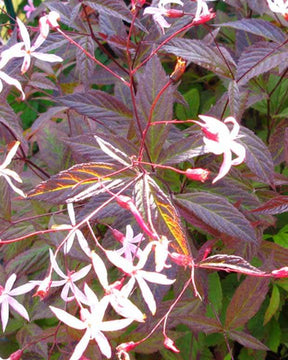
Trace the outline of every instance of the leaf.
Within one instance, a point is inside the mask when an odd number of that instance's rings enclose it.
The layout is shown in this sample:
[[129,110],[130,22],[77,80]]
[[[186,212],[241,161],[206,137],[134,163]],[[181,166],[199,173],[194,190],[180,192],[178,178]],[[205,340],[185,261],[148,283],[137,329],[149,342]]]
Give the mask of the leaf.
[[48,355],[48,346],[45,340],[46,339],[41,339],[41,341],[32,341],[34,340],[36,336],[41,336],[41,334],[43,334],[41,327],[34,323],[30,323],[25,326],[24,326],[18,331],[17,336],[17,341],[21,344],[25,345],[23,344],[31,343],[31,347],[28,347],[30,351],[39,355],[43,358],[41,359],[47,359]]
[[273,284],[272,291],[268,308],[266,310],[264,317],[263,325],[266,325],[276,313],[279,308],[280,304],[280,294],[279,289],[277,285]]
[[203,260],[198,263],[197,267],[209,269],[214,269],[221,270],[229,272],[235,272],[249,275],[262,277],[266,275],[266,273],[253,266],[248,262],[241,257],[233,255],[220,254],[218,255],[210,256]]
[[288,211],[288,196],[282,195],[275,197],[268,201],[263,205],[255,209],[251,210],[251,212],[257,212],[262,214],[266,214],[273,215],[283,213]]
[[185,235],[183,231],[181,221],[178,213],[170,199],[160,188],[152,178],[145,174],[140,181],[136,184],[135,189],[136,198],[135,203],[137,207],[143,208],[147,219],[151,223],[151,227],[155,227],[156,232],[160,235],[165,235],[170,240],[172,240],[172,245],[178,252],[186,255],[190,254],[189,246]]
[[104,152],[113,159],[125,166],[130,166],[131,164],[131,162],[128,156],[117,148],[115,147],[111,144],[102,139],[96,135],[95,134],[95,138],[99,145],[102,151]]
[[273,186],[274,182],[274,166],[273,162],[272,157],[267,147],[260,138],[255,135],[252,131],[246,128],[241,127],[241,132],[244,136],[237,140],[246,146],[246,154],[245,163],[253,173],[255,173],[259,178],[262,181]]
[[263,350],[268,351],[269,349],[262,343],[257,339],[251,335],[246,332],[245,332],[233,330],[228,332],[229,336],[232,340],[234,340],[238,342],[238,343],[243,345],[245,347],[252,348],[250,349]]
[[211,194],[203,192],[198,192],[196,193],[189,193],[178,195],[175,198],[176,204],[181,208],[195,216],[214,229],[231,236],[248,242],[256,242],[255,232],[247,219],[232,205],[224,198]]
[[56,204],[63,203],[69,198],[72,198],[84,192],[87,197],[94,195],[96,191],[105,191],[103,185],[107,186],[107,183],[111,182],[112,178],[109,176],[116,171],[118,172],[116,180],[121,183],[121,181],[119,173],[120,167],[112,164],[104,163],[84,163],[82,164],[78,164],[53,176],[49,179],[41,183],[33,190],[28,194],[28,198],[51,202]]
[[[79,81],[85,85],[89,84],[95,69],[95,62],[89,57],[85,54],[83,50],[80,50],[77,46],[76,51],[76,71],[78,72],[79,80]],[[88,36],[84,35],[86,36],[81,36],[79,40],[77,41],[80,46],[89,53],[89,54],[94,55],[95,49],[95,41],[93,40],[91,36]]]
[[189,119],[193,119],[197,118],[199,112],[200,102],[200,97],[199,90],[196,88],[192,88],[184,94],[184,98],[188,104],[189,107],[185,106],[182,104],[177,103],[175,107],[175,112],[178,119],[184,120]]
[[203,46],[203,42],[201,40],[179,39],[174,39],[167,45],[163,46],[163,49],[170,53],[174,54],[205,68],[210,71],[211,71],[220,76],[231,79],[235,70],[235,63],[228,51],[223,47],[219,47],[208,45]]
[[54,107],[49,107],[44,113],[40,114],[36,120],[33,123],[30,130],[29,137],[30,138],[38,131],[47,124],[47,122],[60,113],[63,113],[67,108],[66,106],[62,106],[56,107],[58,106],[52,106]]
[[244,85],[251,79],[272,69],[278,66],[283,62],[286,61],[288,52],[287,50],[282,50],[280,45],[274,43],[264,42],[259,42],[252,45],[243,51],[239,59],[238,64],[237,70],[236,79],[239,85]]
[[[157,56],[153,56],[153,58],[146,64],[144,72],[138,76],[138,88],[136,96],[136,106],[138,115],[140,119],[142,128],[141,135],[142,137],[142,132],[150,123],[163,120],[168,121],[172,119],[173,111],[173,95],[171,86],[168,86],[162,94],[161,92],[168,83],[169,79],[164,70]],[[145,143],[153,162],[156,162],[161,151],[163,145],[167,138],[170,125],[156,125],[150,127],[147,134]],[[158,100],[157,95],[161,95]]]
[[222,23],[214,26],[229,27],[239,30],[242,30],[268,39],[278,43],[282,43],[286,38],[285,34],[278,27],[274,25],[270,22],[262,19],[254,19],[256,18],[248,19],[244,18],[237,21]]
[[247,277],[240,285],[237,289],[232,299],[227,308],[226,315],[225,328],[231,330],[236,329],[245,325],[258,311],[267,294],[268,290],[269,279],[264,278],[252,277]]
[[270,266],[273,266],[275,269],[287,266],[288,260],[288,249],[284,247],[270,241],[268,241],[262,240],[261,244],[261,248],[259,250],[258,255],[262,261],[267,261],[268,258],[270,263],[271,262]]
[[113,121],[115,122],[131,120],[132,116],[132,111],[123,104],[113,96],[107,93],[103,92],[99,90],[90,90],[82,94],[77,93],[57,98],[58,102],[70,108],[76,110],[80,114],[88,116],[92,118],[96,118],[102,121]]
[[[123,0],[101,0],[101,2],[97,1],[98,0],[94,1],[85,1],[85,4],[90,6],[91,8],[96,10],[100,13],[103,13],[109,16],[114,16],[112,17],[120,18],[125,21],[129,23],[131,23],[133,19],[132,13],[131,12],[126,5]],[[144,27],[136,17],[135,21],[135,25],[141,29],[141,30],[146,31],[145,27]]]

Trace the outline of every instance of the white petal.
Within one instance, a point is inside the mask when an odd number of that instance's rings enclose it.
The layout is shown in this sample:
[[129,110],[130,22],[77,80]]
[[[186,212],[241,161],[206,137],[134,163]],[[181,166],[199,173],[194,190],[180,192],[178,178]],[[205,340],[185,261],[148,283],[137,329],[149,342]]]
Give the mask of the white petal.
[[107,289],[109,285],[108,282],[108,276],[106,267],[102,259],[93,251],[92,253],[91,251],[91,257],[94,270],[101,284],[104,289]]
[[90,330],[87,330],[82,338],[78,344],[77,344],[71,357],[70,360],[79,360],[83,354],[87,347],[90,341]]
[[29,321],[29,317],[28,313],[22,304],[21,305],[18,301],[11,297],[9,297],[8,301],[10,306],[23,317],[27,320]]
[[85,323],[65,311],[61,309],[50,306],[51,311],[52,311],[59,320],[63,322],[67,325],[71,327],[76,329],[81,330],[85,329],[87,327]]
[[99,328],[103,331],[117,331],[125,328],[130,325],[133,321],[133,319],[129,318],[131,319],[122,319],[116,320],[106,321],[100,324]]
[[153,294],[148,286],[144,280],[139,276],[139,278],[137,275],[136,279],[138,282],[143,298],[152,314],[154,315],[156,312],[156,303]]
[[17,20],[17,24],[18,24],[21,36],[25,45],[26,52],[28,49],[29,51],[31,46],[30,37],[26,27],[23,23],[18,17]]
[[2,327],[3,333],[5,330],[8,322],[9,316],[9,307],[8,300],[6,299],[3,300],[1,307],[1,317]]
[[137,274],[147,281],[158,284],[166,285],[170,285],[174,283],[175,281],[175,279],[171,280],[172,279],[168,279],[166,275],[154,272],[150,272],[142,270],[139,270]]
[[212,182],[213,184],[217,181],[224,177],[229,171],[232,165],[232,152],[229,150],[225,152],[224,153],[223,161],[218,174],[216,178],[214,178]]
[[63,60],[62,58],[56,55],[52,54],[43,53],[39,52],[32,52],[31,55],[36,58],[40,60],[53,63],[56,62],[62,62]]
[[112,354],[110,345],[106,337],[99,331],[95,333],[94,338],[97,343],[99,347],[101,352],[108,358],[112,358],[111,357]]

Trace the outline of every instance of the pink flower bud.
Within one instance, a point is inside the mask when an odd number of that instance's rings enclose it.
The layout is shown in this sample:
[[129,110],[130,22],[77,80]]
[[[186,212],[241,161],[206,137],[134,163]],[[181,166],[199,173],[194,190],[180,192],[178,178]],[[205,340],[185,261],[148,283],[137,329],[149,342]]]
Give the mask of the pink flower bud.
[[123,352],[128,352],[134,349],[134,348],[139,344],[132,341],[131,342],[123,343],[117,346],[116,350],[118,350],[116,351],[120,353]]
[[43,300],[47,295],[50,289],[52,283],[51,276],[52,275],[48,275],[40,284],[37,290],[33,296],[33,297],[38,296]]
[[177,18],[182,17],[184,16],[184,12],[182,10],[172,9],[167,9],[165,15],[166,16],[172,18]]
[[23,354],[23,350],[17,350],[17,351],[13,353],[10,355],[9,360],[20,360]]
[[173,340],[167,337],[165,337],[164,344],[165,347],[170,350],[176,353],[179,353],[180,351],[175,345]]
[[276,270],[273,270],[271,273],[274,277],[279,278],[281,278],[288,277],[288,268],[287,266]]
[[205,169],[199,168],[195,168],[193,169],[187,169],[185,172],[185,176],[190,179],[193,180],[197,181],[204,182],[206,181],[210,173],[211,172]]
[[208,14],[202,15],[200,18],[196,19],[193,20],[193,25],[198,25],[203,24],[209,21],[214,18],[215,18],[216,14],[212,12],[211,12]]

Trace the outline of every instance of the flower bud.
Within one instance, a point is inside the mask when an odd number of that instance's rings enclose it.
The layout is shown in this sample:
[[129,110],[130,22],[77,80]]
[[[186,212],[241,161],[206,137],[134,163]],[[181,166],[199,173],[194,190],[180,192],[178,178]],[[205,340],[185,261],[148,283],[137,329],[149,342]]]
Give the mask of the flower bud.
[[177,18],[182,17],[184,16],[184,12],[182,10],[172,9],[167,9],[165,13],[165,16],[172,18]]
[[206,181],[210,173],[211,172],[205,169],[199,168],[195,168],[193,169],[187,169],[185,172],[185,176],[190,179],[192,180],[204,182]]
[[179,353],[180,351],[175,345],[174,341],[171,339],[167,337],[165,337],[164,344],[165,347],[170,350],[176,353]]
[[23,354],[23,350],[19,349],[21,350],[18,350],[10,355],[9,360],[20,360]]

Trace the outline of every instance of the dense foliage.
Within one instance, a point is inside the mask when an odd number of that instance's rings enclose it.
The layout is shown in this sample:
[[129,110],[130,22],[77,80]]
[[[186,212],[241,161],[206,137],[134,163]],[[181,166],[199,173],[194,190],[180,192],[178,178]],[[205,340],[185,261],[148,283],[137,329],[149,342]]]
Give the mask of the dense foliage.
[[47,1],[36,6],[32,1],[21,3],[15,20],[11,1],[6,0],[1,15],[3,45],[0,51],[0,133],[2,160],[0,167],[1,200],[0,205],[0,297],[2,333],[0,340],[0,356],[13,360],[24,359],[179,359],[286,359],[288,355],[287,297],[288,285],[287,171],[288,137],[286,121],[288,113],[288,0],[173,1],[117,0]]

